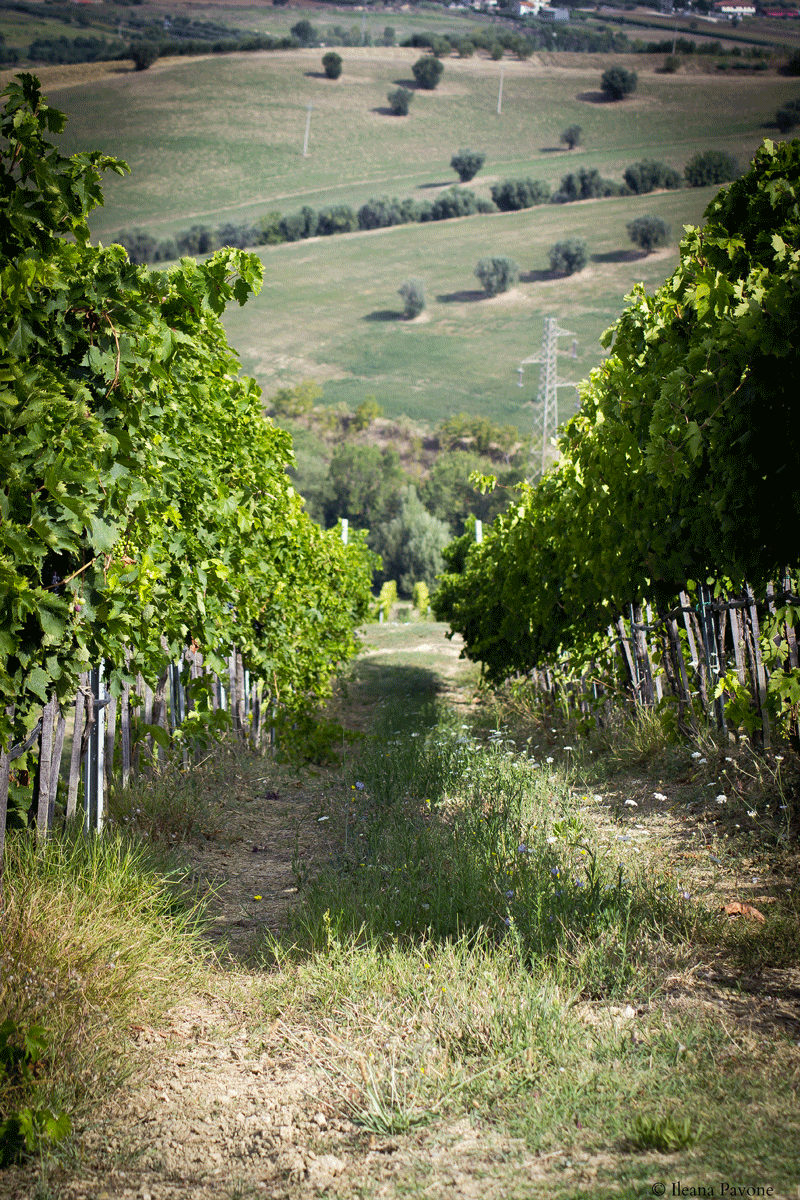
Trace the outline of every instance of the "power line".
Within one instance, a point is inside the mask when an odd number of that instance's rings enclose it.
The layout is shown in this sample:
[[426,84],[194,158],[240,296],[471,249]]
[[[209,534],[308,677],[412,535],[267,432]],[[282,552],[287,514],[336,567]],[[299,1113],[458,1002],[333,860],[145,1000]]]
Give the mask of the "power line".
[[572,358],[578,357],[576,335],[570,331],[559,328],[557,318],[545,317],[541,352],[523,360],[518,368],[519,376],[518,386],[523,387],[522,376],[525,365],[536,363],[541,365],[537,395],[535,403],[528,469],[528,480],[533,482],[544,474],[548,456],[552,456],[551,444],[555,438],[559,423],[558,417],[557,388],[564,386],[576,387],[575,382],[557,379],[558,337],[563,336],[573,337]]

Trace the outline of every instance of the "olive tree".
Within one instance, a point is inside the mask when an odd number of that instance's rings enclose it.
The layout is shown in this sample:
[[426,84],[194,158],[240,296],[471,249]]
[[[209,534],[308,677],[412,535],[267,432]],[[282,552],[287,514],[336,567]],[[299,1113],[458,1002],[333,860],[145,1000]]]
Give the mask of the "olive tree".
[[399,87],[387,94],[387,97],[392,114],[398,116],[408,116],[409,106],[414,97],[414,93],[408,89],[403,87]]
[[575,146],[580,144],[582,136],[582,127],[577,124],[572,124],[563,131],[560,136],[560,142],[566,146],[568,150],[572,150]]
[[343,59],[336,51],[328,51],[322,58],[322,63],[327,79],[335,80],[341,76]]
[[419,87],[428,90],[434,90],[440,81],[444,68],[440,60],[433,56],[423,56],[412,66],[412,71]]
[[608,98],[615,101],[621,100],[636,90],[638,79],[636,72],[619,66],[608,68],[603,74],[601,80],[601,88]]
[[457,173],[462,183],[472,180],[485,163],[485,154],[468,150],[461,150],[451,158],[450,165]]
[[550,269],[555,273],[570,275],[583,269],[586,264],[588,256],[586,241],[578,238],[567,238],[553,245],[549,253]]
[[668,224],[658,217],[651,215],[642,215],[627,224],[627,230],[630,240],[647,254],[651,253],[657,247],[667,245],[670,231]]
[[507,291],[519,282],[519,266],[514,260],[507,256],[485,257],[479,260],[474,272],[488,294],[492,296]]
[[411,278],[402,283],[398,291],[404,302],[404,311],[407,318],[412,319],[421,314],[425,308],[426,301],[425,294],[425,285],[423,281],[417,278]]
[[704,152],[699,152],[685,165],[684,174],[688,184],[693,187],[698,187],[721,184],[733,180],[737,174],[737,164],[735,158],[725,151],[711,149]]

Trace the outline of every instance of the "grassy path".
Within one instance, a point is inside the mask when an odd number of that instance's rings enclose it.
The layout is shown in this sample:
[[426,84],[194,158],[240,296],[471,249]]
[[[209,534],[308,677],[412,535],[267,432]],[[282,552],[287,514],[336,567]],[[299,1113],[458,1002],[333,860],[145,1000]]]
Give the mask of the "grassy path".
[[[81,1120],[71,1146],[39,1165],[0,1171],[0,1197],[77,1200],[332,1196],[488,1198],[645,1196],[761,1194],[791,1200],[800,1186],[797,1087],[800,1080],[800,976],[796,963],[796,860],[788,853],[743,851],[725,825],[714,825],[718,781],[729,755],[643,747],[620,731],[610,750],[599,742],[570,745],[564,729],[474,704],[475,675],[439,626],[425,622],[373,626],[332,712],[360,737],[345,743],[344,765],[295,771],[237,754],[217,776],[182,851],[197,884],[215,887],[209,937],[216,948],[165,1018],[129,1019],[122,1036],[134,1070],[127,1083]],[[765,912],[765,921],[720,915],[719,905],[735,898]]]

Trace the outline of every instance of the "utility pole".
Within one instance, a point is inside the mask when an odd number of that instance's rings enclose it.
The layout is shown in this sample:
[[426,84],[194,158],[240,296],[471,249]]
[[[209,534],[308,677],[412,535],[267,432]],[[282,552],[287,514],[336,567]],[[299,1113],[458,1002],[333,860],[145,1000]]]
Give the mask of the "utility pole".
[[501,115],[502,107],[503,84],[504,80],[504,70],[501,69],[497,105],[497,115]]
[[303,157],[308,157],[308,146],[312,108],[312,104],[310,101],[308,105],[306,125],[303,152]]
[[545,317],[542,347],[540,353],[523,360],[518,368],[519,376],[518,386],[523,387],[522,377],[524,365],[537,363],[541,365],[537,395],[535,403],[528,469],[528,480],[533,483],[544,474],[552,440],[555,436],[559,424],[557,398],[557,388],[564,386],[576,387],[575,382],[557,379],[558,337],[563,336],[573,336],[572,357],[577,357],[577,344],[574,333],[560,328],[555,317]]

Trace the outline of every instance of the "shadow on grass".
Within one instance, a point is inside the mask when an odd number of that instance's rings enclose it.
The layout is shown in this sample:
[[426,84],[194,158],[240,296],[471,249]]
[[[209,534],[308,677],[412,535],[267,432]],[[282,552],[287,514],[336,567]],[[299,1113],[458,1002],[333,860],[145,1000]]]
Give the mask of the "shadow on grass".
[[467,302],[476,301],[488,298],[488,293],[482,289],[466,289],[435,296],[436,300],[441,303]]
[[[393,728],[398,725],[435,724],[435,702],[443,683],[435,671],[426,667],[393,663],[378,657],[373,659],[358,659],[347,687],[351,697],[362,705],[376,704],[385,711],[385,719]],[[377,712],[372,730],[374,734],[385,721]]]
[[326,80],[328,77],[324,71],[308,71],[304,73],[307,78]]
[[426,183],[418,185],[418,189],[430,189],[446,187],[456,183],[454,179],[445,181]]
[[599,263],[613,263],[632,262],[648,257],[644,252],[634,249],[621,249],[600,254],[591,255],[591,261]]
[[379,115],[390,116],[400,118],[404,115],[402,114],[395,113],[393,109],[387,105],[374,107],[371,111]]
[[539,148],[539,153],[547,154],[554,153],[564,153],[568,152],[568,148],[564,145],[562,146],[548,146]]
[[393,81],[393,86],[397,87],[401,87],[414,92],[426,89],[420,89],[416,79],[397,79]]
[[532,270],[526,273],[520,273],[520,282],[527,283],[543,282],[552,279],[556,277],[553,272],[547,269],[540,269],[538,270]]
[[382,322],[399,321],[405,319],[405,315],[402,311],[390,310],[376,310],[363,316],[362,320],[370,322]]
[[617,103],[613,99],[604,92],[600,91],[588,91],[576,94],[577,100],[589,103],[600,104],[610,104]]

